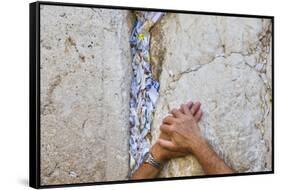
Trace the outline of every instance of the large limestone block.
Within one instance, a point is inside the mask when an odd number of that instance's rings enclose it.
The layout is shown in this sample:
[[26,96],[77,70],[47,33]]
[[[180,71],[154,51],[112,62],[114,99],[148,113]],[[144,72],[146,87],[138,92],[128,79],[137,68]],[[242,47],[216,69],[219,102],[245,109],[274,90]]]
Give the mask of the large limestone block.
[[116,10],[83,8],[41,5],[41,8],[41,83],[41,185],[77,183],[103,181],[122,180],[126,179],[128,174],[128,153],[129,125],[128,121],[129,115],[129,94],[131,74],[130,55],[130,49],[128,41],[131,27],[130,23],[129,12]]
[[[250,172],[271,170],[271,114],[272,110],[271,97],[271,21],[264,19],[228,17],[184,14],[168,14],[152,29],[151,56],[154,76],[158,78],[160,83],[160,95],[157,103],[152,126],[152,144],[158,138],[160,125],[164,116],[172,109],[189,100],[197,100],[202,103],[203,117],[199,125],[205,137],[217,153],[233,168],[238,172]],[[204,174],[195,157],[190,155],[183,158],[179,158],[171,161],[166,165],[160,176],[165,177],[199,175]]]

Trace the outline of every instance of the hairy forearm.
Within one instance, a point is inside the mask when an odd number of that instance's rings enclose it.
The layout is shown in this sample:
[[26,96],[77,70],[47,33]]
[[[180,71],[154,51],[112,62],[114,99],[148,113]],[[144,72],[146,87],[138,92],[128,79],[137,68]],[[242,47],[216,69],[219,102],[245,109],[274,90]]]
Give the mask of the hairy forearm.
[[227,174],[235,172],[228,166],[226,164],[216,153],[209,145],[206,141],[202,141],[200,144],[200,147],[197,147],[196,150],[193,151],[193,153],[201,165],[206,175],[207,174]]

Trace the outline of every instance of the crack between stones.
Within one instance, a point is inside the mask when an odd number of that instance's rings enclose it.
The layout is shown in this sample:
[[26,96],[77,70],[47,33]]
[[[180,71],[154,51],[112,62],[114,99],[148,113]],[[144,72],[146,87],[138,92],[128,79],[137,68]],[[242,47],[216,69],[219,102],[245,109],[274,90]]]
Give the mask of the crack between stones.
[[147,12],[137,11],[135,12],[137,20],[134,25],[130,39],[131,50],[133,75],[131,83],[130,106],[130,115],[129,119],[130,123],[130,138],[129,142],[130,166],[131,172],[130,170],[129,177],[140,166],[146,153],[148,152],[151,140],[150,135],[152,122],[152,118],[154,114],[155,104],[158,98],[159,92],[159,83],[153,76],[151,69],[151,58],[150,54],[151,46],[151,28],[160,20],[163,15],[161,12]]

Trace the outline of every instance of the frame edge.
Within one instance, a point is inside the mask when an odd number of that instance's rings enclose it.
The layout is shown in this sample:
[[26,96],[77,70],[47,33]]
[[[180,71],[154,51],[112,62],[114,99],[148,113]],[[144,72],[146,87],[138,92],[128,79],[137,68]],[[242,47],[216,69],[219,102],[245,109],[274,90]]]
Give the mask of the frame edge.
[[38,106],[37,102],[38,98],[38,90],[39,90],[37,85],[38,81],[38,62],[39,56],[38,52],[39,48],[38,46],[39,42],[38,34],[39,24],[39,2],[34,2],[29,4],[29,186],[35,188],[40,188],[40,136],[38,122],[38,113],[37,115],[38,110],[37,106]]
[[[55,188],[84,186],[101,185],[124,184],[130,183],[151,182],[155,182],[168,181],[209,178],[224,177],[229,177],[257,175],[275,174],[274,150],[274,20],[275,16],[271,15],[254,15],[230,13],[226,13],[199,11],[177,10],[155,8],[133,7],[120,6],[96,4],[73,3],[42,1],[37,1],[29,4],[29,65],[29,107],[29,186],[33,188],[40,189]],[[256,18],[271,19],[272,23],[272,84],[273,88],[272,116],[272,167],[271,171],[255,172],[243,173],[224,175],[189,176],[166,178],[162,178],[138,180],[129,180],[111,181],[97,182],[79,183],[65,184],[41,185],[40,178],[40,4],[44,5],[67,6],[93,7],[100,8],[111,9],[132,10],[155,11],[163,11],[179,13],[203,15],[209,15],[224,16],[237,17]]]

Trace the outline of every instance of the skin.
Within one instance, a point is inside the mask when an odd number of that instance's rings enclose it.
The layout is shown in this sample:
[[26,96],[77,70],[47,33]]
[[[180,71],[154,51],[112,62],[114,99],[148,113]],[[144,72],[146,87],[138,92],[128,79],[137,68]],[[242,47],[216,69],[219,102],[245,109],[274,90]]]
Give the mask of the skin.
[[[217,174],[227,174],[235,172],[223,161],[209,145],[202,135],[198,124],[202,116],[202,111],[200,108],[201,105],[200,102],[192,103],[194,102],[189,102],[186,104],[182,104],[179,109],[174,109],[171,111],[171,115],[166,116],[163,120],[162,124],[160,127],[161,132],[159,137],[155,144],[151,147],[150,152],[155,159],[164,164],[171,159],[184,156],[188,154],[193,154],[197,159],[201,165],[206,175]],[[159,174],[160,170],[144,162],[134,173],[131,177],[131,179],[144,179],[155,178]]]

